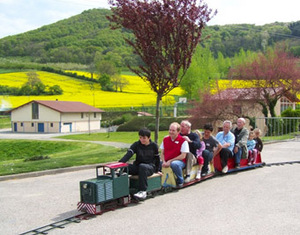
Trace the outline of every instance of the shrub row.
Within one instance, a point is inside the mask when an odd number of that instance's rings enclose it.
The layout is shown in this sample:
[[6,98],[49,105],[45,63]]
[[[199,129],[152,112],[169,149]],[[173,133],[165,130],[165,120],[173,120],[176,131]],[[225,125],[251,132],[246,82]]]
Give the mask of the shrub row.
[[[145,127],[153,131],[155,130],[155,118],[153,117],[148,117],[144,116],[142,117],[135,117],[128,122],[127,122],[123,124],[118,127],[117,131],[139,131],[140,129]],[[185,117],[180,117],[176,118],[172,117],[161,117],[160,120],[159,129],[160,131],[167,130],[169,129],[169,125],[173,122],[177,122],[179,123],[183,120],[187,118]]]

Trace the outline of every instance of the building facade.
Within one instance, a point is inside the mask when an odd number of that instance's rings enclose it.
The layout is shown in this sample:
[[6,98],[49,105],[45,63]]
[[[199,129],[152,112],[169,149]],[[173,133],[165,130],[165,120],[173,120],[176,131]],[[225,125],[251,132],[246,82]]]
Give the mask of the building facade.
[[101,124],[101,114],[103,111],[94,107],[80,102],[62,101],[49,101],[33,100],[23,105],[11,110],[11,123],[13,132],[40,133],[58,133],[79,132],[100,130]]

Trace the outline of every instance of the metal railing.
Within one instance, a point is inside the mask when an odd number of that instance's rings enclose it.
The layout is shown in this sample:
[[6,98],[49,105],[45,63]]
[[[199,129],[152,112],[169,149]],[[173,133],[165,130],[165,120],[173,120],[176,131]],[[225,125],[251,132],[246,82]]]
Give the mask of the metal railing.
[[262,136],[264,141],[279,140],[291,139],[300,140],[300,117],[270,117],[266,118],[256,118],[255,121],[255,128],[259,128],[262,132]]

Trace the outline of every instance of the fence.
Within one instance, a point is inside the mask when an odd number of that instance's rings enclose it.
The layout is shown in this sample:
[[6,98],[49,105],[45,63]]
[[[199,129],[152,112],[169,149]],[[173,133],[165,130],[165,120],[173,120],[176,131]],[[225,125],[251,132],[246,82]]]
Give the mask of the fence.
[[262,132],[262,135],[265,141],[271,140],[275,140],[290,139],[300,140],[300,117],[269,117],[267,118],[256,118],[255,121],[255,128],[259,128]]

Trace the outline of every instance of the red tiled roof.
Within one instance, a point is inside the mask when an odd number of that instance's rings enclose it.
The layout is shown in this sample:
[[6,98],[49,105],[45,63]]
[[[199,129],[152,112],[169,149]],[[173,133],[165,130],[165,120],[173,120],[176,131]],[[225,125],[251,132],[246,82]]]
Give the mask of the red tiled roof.
[[151,114],[146,112],[137,112],[138,115],[145,116],[155,116]]
[[[224,90],[219,93],[215,94],[212,99],[230,99],[228,98],[235,100],[256,100],[258,97],[260,100],[264,100],[264,98],[261,90],[256,88],[229,88],[225,90]],[[299,100],[296,96],[291,94],[292,93],[286,93],[285,96],[287,98],[292,102],[299,102]],[[275,88],[275,90],[270,88],[266,88],[266,89],[272,97],[274,95],[276,90],[277,92],[282,88]]]
[[85,104],[81,102],[65,101],[57,101],[39,100],[33,100],[23,105],[16,108],[17,109],[23,106],[34,102],[45,106],[49,108],[57,111],[62,113],[66,113],[85,112],[104,112],[104,111],[89,105]]

